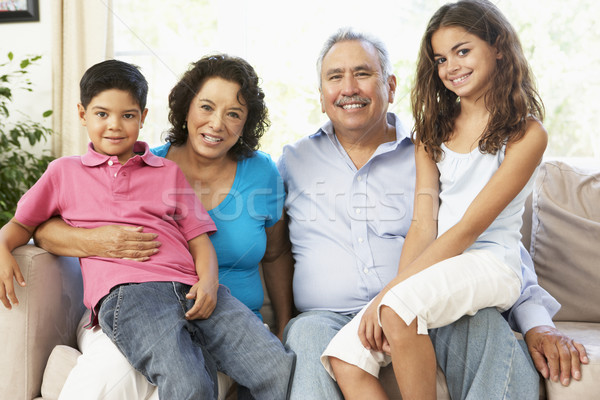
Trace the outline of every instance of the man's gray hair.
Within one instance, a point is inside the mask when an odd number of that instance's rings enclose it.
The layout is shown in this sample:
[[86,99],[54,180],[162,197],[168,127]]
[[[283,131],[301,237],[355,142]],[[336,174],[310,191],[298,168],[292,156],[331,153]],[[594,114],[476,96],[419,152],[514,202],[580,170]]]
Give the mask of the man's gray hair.
[[319,86],[320,88],[322,84],[322,80],[321,76],[323,59],[335,44],[344,41],[361,41],[371,44],[375,49],[378,55],[381,69],[383,74],[382,79],[386,82],[389,76],[393,75],[392,66],[390,60],[388,51],[382,41],[372,36],[365,33],[357,32],[348,27],[344,28],[341,28],[327,39],[322,48],[317,61],[317,70]]

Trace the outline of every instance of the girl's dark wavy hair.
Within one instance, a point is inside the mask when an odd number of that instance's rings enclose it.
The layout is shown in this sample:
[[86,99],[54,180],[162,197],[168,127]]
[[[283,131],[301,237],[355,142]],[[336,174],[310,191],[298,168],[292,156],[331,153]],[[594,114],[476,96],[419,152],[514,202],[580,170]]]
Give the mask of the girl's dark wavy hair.
[[175,146],[181,146],[186,143],[188,136],[186,120],[191,102],[207,79],[217,77],[240,84],[237,100],[249,109],[242,133],[242,141],[237,141],[228,153],[232,159],[239,160],[251,156],[259,147],[259,141],[270,126],[264,92],[259,86],[259,79],[253,67],[244,59],[223,54],[206,56],[191,64],[189,69],[171,91],[169,95],[169,112],[168,119],[172,126],[166,136],[166,140]]
[[456,94],[445,87],[438,75],[431,43],[432,35],[441,27],[461,27],[497,48],[503,57],[498,60],[489,91],[485,95],[485,103],[491,115],[486,129],[479,142],[479,148],[481,152],[494,154],[507,142],[519,140],[524,134],[528,117],[543,121],[544,107],[536,88],[532,73],[515,30],[497,7],[487,0],[462,0],[455,3],[444,5],[432,16],[421,41],[414,84],[411,93],[411,103],[414,120],[413,141],[423,144],[426,150],[435,161],[439,161],[442,154],[441,144],[449,139],[454,127],[454,122],[460,107],[460,102]]

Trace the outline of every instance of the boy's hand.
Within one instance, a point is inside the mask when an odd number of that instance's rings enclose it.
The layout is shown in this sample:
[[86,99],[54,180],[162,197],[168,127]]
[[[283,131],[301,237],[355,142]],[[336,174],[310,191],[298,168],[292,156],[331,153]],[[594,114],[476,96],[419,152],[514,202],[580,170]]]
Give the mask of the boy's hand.
[[0,251],[0,252],[0,300],[5,307],[10,310],[12,308],[11,301],[13,305],[18,305],[19,303],[14,291],[13,276],[20,286],[25,286],[25,281],[18,265],[16,261],[12,255],[4,250]]
[[187,320],[202,319],[208,319],[216,307],[217,297],[218,283],[214,282],[207,282],[199,281],[192,287],[186,297],[186,298],[191,299],[195,298],[195,303],[193,307],[188,310],[185,316]]

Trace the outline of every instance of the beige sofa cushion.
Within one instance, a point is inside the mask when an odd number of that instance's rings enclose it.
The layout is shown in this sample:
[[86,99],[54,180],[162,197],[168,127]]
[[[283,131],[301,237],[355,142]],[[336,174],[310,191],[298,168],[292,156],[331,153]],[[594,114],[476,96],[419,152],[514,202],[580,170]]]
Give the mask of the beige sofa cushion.
[[57,400],[61,390],[71,370],[75,367],[78,358],[81,354],[79,351],[72,347],[64,345],[58,345],[53,350],[49,358],[44,372],[42,385],[41,388],[42,397],[46,400]]
[[546,392],[548,400],[570,400],[595,399],[599,397],[600,389],[600,324],[596,323],[576,322],[557,322],[556,325],[559,330],[585,346],[589,361],[588,365],[582,365],[582,379],[579,381],[572,380],[568,387],[564,387],[560,383],[546,380]]
[[80,268],[77,260],[64,257],[57,257],[30,244],[15,249],[13,254],[24,276],[27,287],[16,286],[15,291],[20,304],[9,311],[0,305],[0,381],[0,399],[9,399],[28,400],[39,396],[44,368],[52,349],[58,344],[66,344],[75,345],[75,329],[83,311],[82,296],[82,286]]
[[600,169],[581,169],[559,161],[544,162],[541,167],[534,187],[531,246],[531,253],[540,284],[561,303],[562,307],[554,319],[558,321],[579,321],[600,322],[600,292],[597,287],[600,279]]

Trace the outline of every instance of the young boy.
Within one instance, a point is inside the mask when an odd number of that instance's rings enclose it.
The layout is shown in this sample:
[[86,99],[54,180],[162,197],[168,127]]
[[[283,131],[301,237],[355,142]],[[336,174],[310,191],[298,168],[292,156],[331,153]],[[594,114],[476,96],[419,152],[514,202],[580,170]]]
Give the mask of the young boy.
[[[145,106],[148,86],[144,77],[135,66],[116,60],[108,60],[95,65],[87,70],[80,82],[81,102],[78,106],[79,117],[91,140],[86,155],[61,158],[52,162],[42,177],[21,199],[14,218],[0,230],[0,299],[6,308],[18,304],[13,285],[13,276],[21,286],[26,286],[23,277],[11,253],[13,249],[28,242],[36,226],[55,215],[59,215],[71,226],[90,228],[107,224],[124,224],[144,227],[144,231],[159,234],[162,250],[143,263],[131,260],[89,257],[80,259],[84,284],[84,303],[92,312],[91,325],[99,324],[135,368],[157,387],[161,399],[216,398],[216,368],[220,369],[242,385],[248,387],[255,398],[285,398],[294,355],[287,354],[275,336],[268,339],[252,333],[265,330],[259,319],[224,287],[218,285],[218,268],[215,252],[208,235],[217,229],[176,164],[151,154],[147,144],[136,140],[147,113]],[[255,367],[244,364],[243,353],[267,351],[282,358],[289,369],[258,377]],[[230,329],[232,319],[242,325],[244,329]],[[233,345],[244,351],[232,351]]]

